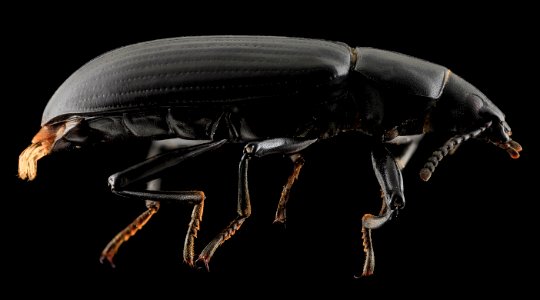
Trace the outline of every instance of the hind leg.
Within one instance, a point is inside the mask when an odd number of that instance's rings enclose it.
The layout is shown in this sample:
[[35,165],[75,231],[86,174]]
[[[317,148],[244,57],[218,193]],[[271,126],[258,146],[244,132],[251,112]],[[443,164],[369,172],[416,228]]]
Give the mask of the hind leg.
[[[129,198],[145,200],[148,209],[139,216],[129,225],[112,239],[102,252],[101,259],[102,262],[106,260],[114,266],[113,259],[120,246],[145,225],[158,210],[160,201],[175,201],[188,203],[194,205],[192,214],[185,240],[183,255],[184,260],[188,265],[193,265],[194,247],[194,241],[198,232],[202,218],[204,203],[204,193],[200,191],[160,191],[160,181],[151,181],[148,185],[148,189],[140,191],[130,189],[131,185],[137,182],[143,181],[158,177],[162,172],[184,161],[195,157],[208,151],[218,148],[226,142],[225,140],[215,142],[211,142],[186,148],[178,149],[161,154],[153,156],[142,162],[109,177],[109,184],[113,192],[119,195]],[[158,147],[151,150],[157,153],[161,151]]]

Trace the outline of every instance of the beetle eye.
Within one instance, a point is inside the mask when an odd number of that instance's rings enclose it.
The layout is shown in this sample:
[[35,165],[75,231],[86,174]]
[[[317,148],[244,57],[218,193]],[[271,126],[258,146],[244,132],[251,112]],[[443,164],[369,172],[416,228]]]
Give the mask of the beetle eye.
[[512,133],[511,129],[507,122],[503,121],[501,123],[504,129],[504,132],[509,135],[513,134]]

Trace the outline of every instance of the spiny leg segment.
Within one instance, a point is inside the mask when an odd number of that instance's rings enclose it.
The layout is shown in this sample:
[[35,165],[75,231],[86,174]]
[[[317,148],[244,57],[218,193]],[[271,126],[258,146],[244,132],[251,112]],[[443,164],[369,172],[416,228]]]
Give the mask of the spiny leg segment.
[[383,196],[383,204],[380,212],[378,216],[370,214],[365,214],[362,219],[362,232],[363,248],[365,255],[365,259],[363,269],[362,276],[369,276],[374,273],[375,263],[375,259],[373,246],[371,234],[371,230],[375,229],[380,227],[390,220],[392,215],[393,211],[386,206],[385,201]]
[[283,224],[286,222],[286,207],[292,187],[296,180],[297,180],[301,170],[305,162],[304,158],[299,154],[297,153],[290,156],[290,157],[293,162],[294,166],[292,174],[289,177],[285,185],[284,185],[276,211],[274,223],[278,223]]
[[123,243],[127,241],[139,231],[151,218],[159,209],[160,205],[159,202],[147,200],[146,202],[147,210],[140,215],[131,223],[124,229],[117,234],[107,245],[104,249],[101,254],[100,261],[103,264],[106,259],[114,269],[115,265],[113,260],[119,248]]
[[240,228],[244,222],[251,214],[251,205],[248,184],[248,166],[249,160],[253,157],[261,157],[273,154],[294,154],[303,150],[315,142],[317,139],[309,140],[299,140],[288,138],[277,138],[275,139],[266,140],[255,142],[251,142],[245,146],[239,165],[238,198],[237,217],[203,249],[196,263],[202,267],[209,269],[209,262],[217,249],[227,240],[235,234]]
[[109,261],[113,267],[113,259],[120,246],[145,225],[148,221],[158,210],[160,201],[176,201],[188,203],[194,205],[187,233],[185,239],[183,254],[184,261],[189,265],[193,265],[194,251],[194,242],[198,232],[202,218],[205,197],[203,192],[199,191],[159,191],[160,185],[159,181],[150,182],[146,191],[134,191],[125,188],[135,183],[144,180],[148,180],[159,176],[163,171],[184,161],[195,157],[206,152],[217,148],[224,144],[226,140],[213,142],[175,150],[154,156],[125,170],[112,175],[109,179],[109,184],[113,192],[124,197],[146,200],[148,209],[144,212],[122,231],[115,236],[102,252],[101,261]]
[[390,220],[392,216],[405,206],[405,200],[403,192],[403,182],[401,170],[392,154],[387,149],[384,145],[376,145],[372,152],[372,163],[375,174],[382,191],[383,201],[382,208],[378,216],[367,214],[362,217],[362,234],[364,250],[366,256],[365,259],[362,276],[368,276],[373,274],[375,265],[375,259],[371,234],[371,230],[378,228]]

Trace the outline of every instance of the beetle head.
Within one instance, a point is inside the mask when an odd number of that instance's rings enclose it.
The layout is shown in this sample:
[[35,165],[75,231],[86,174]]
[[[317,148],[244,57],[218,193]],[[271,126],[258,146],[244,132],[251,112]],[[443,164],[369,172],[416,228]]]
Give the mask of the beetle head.
[[489,142],[507,151],[512,158],[518,158],[522,147],[510,138],[512,131],[505,120],[505,116],[500,109],[475,87],[453,73],[449,78],[443,93],[430,113],[424,130],[453,135],[439,150],[434,152],[420,173],[422,179],[427,181],[438,164],[447,153],[453,153],[461,143],[471,138],[478,138]]
[[[498,146],[511,143],[512,139],[510,137],[512,133],[509,125],[505,120],[505,116],[500,109],[475,87],[457,75],[452,74],[449,78],[443,94],[430,114],[426,130],[442,133],[447,133],[453,135],[465,135],[480,128],[487,127],[483,133],[478,136]],[[514,152],[512,156],[519,156],[519,151]]]

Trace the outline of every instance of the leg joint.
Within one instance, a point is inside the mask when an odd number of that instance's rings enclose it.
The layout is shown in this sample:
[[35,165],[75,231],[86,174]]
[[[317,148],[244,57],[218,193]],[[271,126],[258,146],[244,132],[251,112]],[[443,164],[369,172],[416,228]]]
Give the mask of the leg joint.
[[119,173],[118,173],[111,175],[108,179],[108,184],[112,192],[120,191],[121,190],[128,184],[124,177],[122,175],[121,177]]

